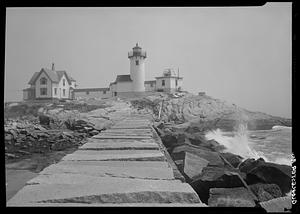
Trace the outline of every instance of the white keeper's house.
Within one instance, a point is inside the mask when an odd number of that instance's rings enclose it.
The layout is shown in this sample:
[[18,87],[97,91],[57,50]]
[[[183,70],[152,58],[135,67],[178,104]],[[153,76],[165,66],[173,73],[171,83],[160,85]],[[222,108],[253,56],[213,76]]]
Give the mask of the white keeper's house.
[[23,100],[46,99],[74,99],[74,95],[73,91],[76,87],[76,82],[66,71],[62,70],[55,70],[54,63],[52,63],[52,68],[50,69],[46,68],[42,68],[39,72],[35,72],[28,83],[30,87],[23,90]]

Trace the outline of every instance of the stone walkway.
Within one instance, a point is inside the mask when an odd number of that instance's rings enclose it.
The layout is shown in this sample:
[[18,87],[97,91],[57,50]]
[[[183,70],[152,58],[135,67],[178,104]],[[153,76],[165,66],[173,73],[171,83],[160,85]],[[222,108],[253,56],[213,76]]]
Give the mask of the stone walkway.
[[180,180],[171,166],[174,166],[166,155],[162,144],[158,140],[149,120],[140,116],[135,115],[131,115],[120,121],[111,128],[95,136],[73,153],[65,156],[59,163],[51,165],[40,172],[38,176],[27,182],[26,186],[7,202],[7,206],[205,206],[190,185]]

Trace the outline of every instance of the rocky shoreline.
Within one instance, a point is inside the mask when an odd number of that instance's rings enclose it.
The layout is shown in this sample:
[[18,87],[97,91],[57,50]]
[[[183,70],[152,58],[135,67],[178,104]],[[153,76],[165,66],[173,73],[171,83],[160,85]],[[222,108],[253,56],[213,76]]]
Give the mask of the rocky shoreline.
[[225,131],[232,131],[236,129],[239,124],[244,123],[247,127],[248,130],[268,130],[277,125],[286,126],[292,126],[292,120],[290,119],[274,116],[259,112],[253,112],[239,107],[234,104],[207,96],[208,95],[195,95],[187,93],[182,93],[178,95],[166,94],[161,93],[161,94],[154,96],[149,96],[139,99],[131,100],[132,106],[142,112],[151,112],[154,116],[155,119],[166,122],[171,122],[177,124],[182,124],[188,127],[202,131],[210,130],[219,128]]
[[[88,112],[98,109],[101,109],[108,106],[103,104],[91,105],[84,103],[74,103],[76,102],[60,103],[50,102],[48,103],[23,103],[10,106],[6,106],[5,111],[4,132],[5,130],[5,160],[9,163],[18,161],[23,159],[28,158],[34,154],[48,154],[52,152],[67,150],[71,148],[75,149],[84,143],[87,138],[97,134],[102,130],[105,129],[105,125],[101,124],[101,125],[90,122],[87,117],[81,117]],[[109,119],[104,120],[110,122]]]
[[240,108],[237,106],[205,95],[197,96],[189,94],[171,95],[161,94],[158,96],[150,96],[130,101],[132,105],[141,113],[151,112],[155,121],[155,128],[167,150],[180,172],[197,193],[201,201],[212,207],[259,207],[269,211],[273,211],[274,203],[276,202],[277,211],[285,211],[291,208],[291,203],[285,202],[292,199],[287,194],[291,189],[291,166],[278,164],[267,162],[262,158],[256,159],[246,159],[240,156],[225,151],[225,147],[214,140],[206,140],[205,133],[218,128],[227,131],[232,131],[237,129],[237,125],[241,124],[245,124],[248,130],[270,130],[274,125],[291,126],[291,119],[287,119],[273,116],[258,112],[253,112]]
[[175,97],[169,94],[161,94],[130,100],[126,103],[122,101],[118,104],[112,102],[110,105],[103,105],[97,109],[93,105],[92,110],[96,109],[96,112],[88,112],[89,107],[85,105],[83,112],[73,104],[67,104],[67,108],[63,105],[57,105],[49,109],[46,104],[36,109],[28,120],[24,118],[6,119],[5,124],[5,152],[7,162],[12,161],[29,156],[33,153],[40,153],[45,154],[70,148],[76,148],[83,143],[86,138],[97,134],[111,125],[114,120],[113,112],[119,109],[127,108],[130,101],[131,105],[131,112],[151,115],[154,122],[154,127],[166,149],[185,181],[190,184],[197,193],[202,202],[212,207],[216,206],[235,207],[260,207],[270,211],[273,203],[282,204],[278,209],[291,208],[286,201],[291,199],[285,195],[291,190],[291,167],[267,162],[261,158],[257,159],[246,159],[242,157],[225,151],[225,147],[214,140],[206,140],[205,133],[209,130],[220,128],[224,130],[234,130],[238,123],[246,121],[249,129],[269,129],[276,125],[291,125],[291,120],[272,116],[261,113],[255,113],[207,96],[181,95]]
[[86,143],[88,138],[95,135],[111,126],[116,121],[121,120],[117,112],[130,109],[127,103],[114,99],[103,101],[102,100],[90,99],[91,100],[55,101],[50,100],[48,101],[25,102],[5,104],[5,122],[4,126],[5,130],[5,154],[6,176],[6,200],[10,199],[13,195],[23,187],[29,179],[35,176],[45,168],[50,165],[58,162],[66,155],[72,153],[77,150],[79,146]]
[[180,172],[197,193],[200,199],[209,206],[248,207],[261,207],[261,203],[277,198],[285,197],[287,193],[291,190],[291,166],[276,164],[267,162],[261,158],[257,159],[246,159],[245,161],[243,157],[228,152],[224,152],[225,148],[214,140],[206,140],[203,132],[191,129],[189,127],[183,128],[179,125],[168,123],[159,122],[155,124],[155,128]]

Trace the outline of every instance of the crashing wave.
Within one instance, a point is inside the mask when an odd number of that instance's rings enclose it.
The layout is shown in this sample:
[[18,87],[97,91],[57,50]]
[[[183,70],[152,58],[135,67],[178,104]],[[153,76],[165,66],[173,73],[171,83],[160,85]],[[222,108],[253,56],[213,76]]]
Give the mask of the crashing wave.
[[215,140],[222,145],[226,147],[225,153],[226,152],[230,152],[234,154],[239,155],[245,159],[250,158],[254,158],[256,159],[261,157],[261,154],[260,154],[254,150],[249,146],[251,143],[248,139],[247,127],[243,125],[240,125],[237,132],[235,132],[233,137],[225,136],[225,133],[219,129],[212,131],[208,132],[205,136],[207,140],[211,140],[213,139]]
[[237,130],[234,134],[233,136],[228,136],[228,133],[223,132],[222,130],[218,129],[211,131],[207,132],[205,136],[207,140],[214,140],[226,147],[225,152],[229,152],[240,156],[244,158],[244,159],[251,158],[256,158],[254,159],[263,158],[265,161],[280,164],[291,165],[291,161],[289,159],[280,157],[281,158],[277,158],[274,160],[270,160],[265,156],[263,152],[256,151],[256,150],[252,148],[252,146],[253,142],[249,141],[249,134],[246,125],[240,125]]

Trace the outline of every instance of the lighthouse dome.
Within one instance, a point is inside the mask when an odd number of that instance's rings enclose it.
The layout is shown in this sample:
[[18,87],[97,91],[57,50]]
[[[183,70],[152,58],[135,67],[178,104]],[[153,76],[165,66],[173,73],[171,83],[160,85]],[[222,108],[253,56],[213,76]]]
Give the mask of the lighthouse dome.
[[133,47],[133,50],[141,50],[142,48],[138,46],[138,44],[137,42],[135,47]]

